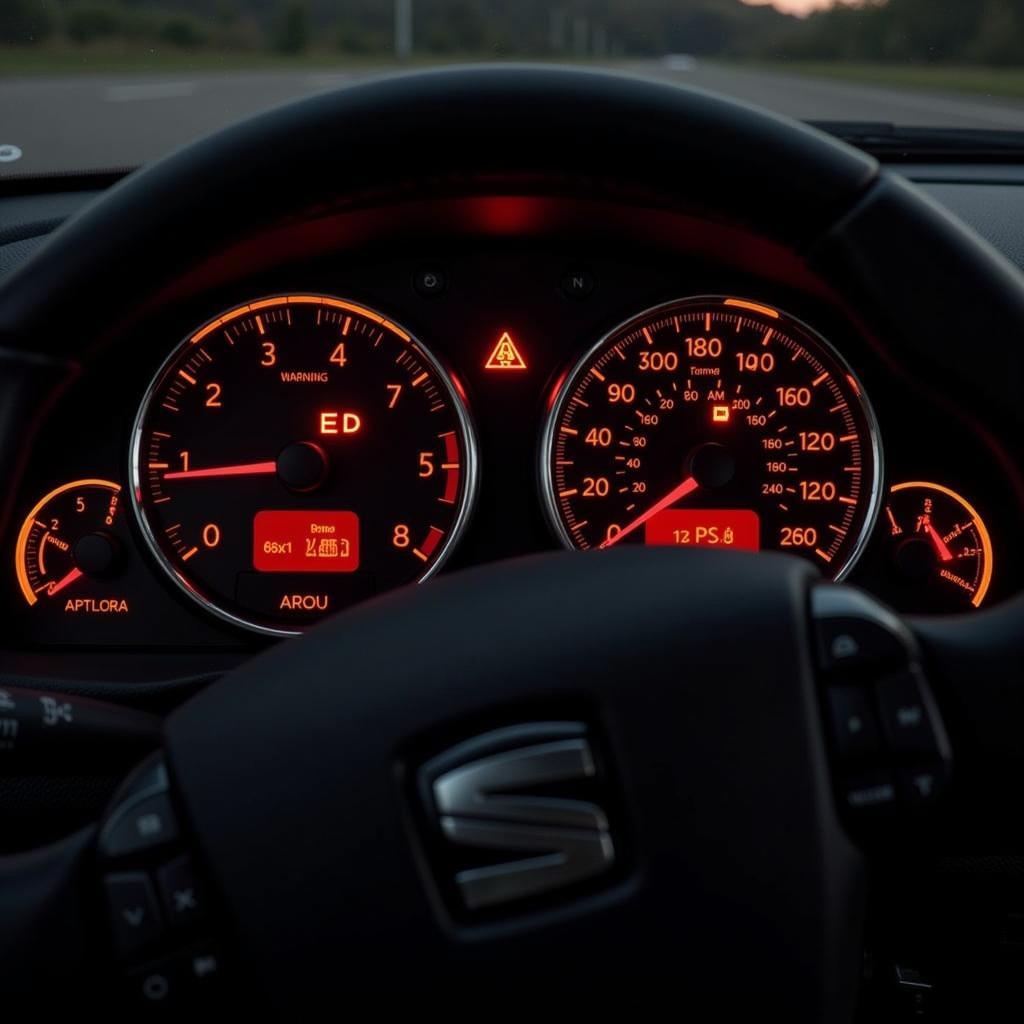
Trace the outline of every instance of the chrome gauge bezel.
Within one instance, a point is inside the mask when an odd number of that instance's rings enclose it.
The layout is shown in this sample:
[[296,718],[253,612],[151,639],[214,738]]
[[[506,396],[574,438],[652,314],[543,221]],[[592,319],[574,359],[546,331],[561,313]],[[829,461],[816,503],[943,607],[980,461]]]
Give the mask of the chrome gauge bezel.
[[358,300],[323,292],[291,292],[259,296],[227,307],[190,331],[174,346],[150,380],[134,417],[129,453],[130,502],[135,520],[150,555],[176,588],[207,613],[232,626],[265,636],[281,638],[301,635],[304,630],[272,626],[247,618],[219,605],[217,600],[198,589],[176,569],[162,549],[142,507],[142,474],[141,470],[143,430],[147,414],[159,388],[170,370],[195,336],[242,306],[285,301],[298,293],[350,304],[398,328],[409,337],[426,363],[435,371],[455,412],[465,445],[465,478],[457,514],[452,527],[435,558],[414,583],[422,583],[436,574],[448,560],[466,529],[477,500],[479,473],[479,454],[476,430],[466,404],[455,385],[449,369],[419,338],[399,321]]
[[[733,297],[721,294],[696,294],[676,298],[644,309],[611,328],[579,357],[564,376],[543,425],[539,447],[539,483],[545,518],[562,547],[579,551],[559,513],[552,465],[555,436],[567,402],[580,378],[615,338],[627,333],[643,322],[661,316],[683,304],[715,303],[720,304]],[[838,582],[848,577],[861,557],[874,531],[884,498],[884,457],[877,417],[866,390],[847,360],[828,339],[800,318],[771,302],[745,298],[743,302],[773,310],[782,318],[796,325],[829,356],[854,385],[856,398],[862,410],[867,428],[872,473],[867,512],[859,535],[843,565],[830,578]]]

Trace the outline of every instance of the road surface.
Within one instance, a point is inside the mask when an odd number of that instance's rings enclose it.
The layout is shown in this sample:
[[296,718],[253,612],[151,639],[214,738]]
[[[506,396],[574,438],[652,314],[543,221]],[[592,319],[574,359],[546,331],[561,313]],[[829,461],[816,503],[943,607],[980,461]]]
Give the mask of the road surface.
[[[371,71],[316,72],[307,70],[160,74],[87,74],[63,77],[0,78],[0,175],[73,170],[132,167],[152,160],[189,141],[243,117],[295,99],[371,77]],[[1024,130],[1024,103],[973,96],[868,86],[809,77],[694,63],[691,68],[674,70],[662,62],[631,63],[629,70],[713,90],[801,119],[875,121],[903,124]]]

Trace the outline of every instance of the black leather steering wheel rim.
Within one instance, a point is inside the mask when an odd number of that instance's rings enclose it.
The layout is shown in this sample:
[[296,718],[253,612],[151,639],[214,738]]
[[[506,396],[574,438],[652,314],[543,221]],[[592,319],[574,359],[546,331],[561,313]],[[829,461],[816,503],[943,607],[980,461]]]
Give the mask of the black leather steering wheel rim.
[[0,291],[0,334],[14,344],[20,336],[55,354],[61,352],[60,309],[74,308],[80,322],[107,315],[132,295],[144,295],[209,252],[251,231],[256,217],[261,227],[357,196],[384,194],[411,185],[421,191],[441,182],[472,190],[512,182],[529,186],[557,179],[601,185],[628,183],[638,195],[682,197],[710,217],[739,222],[798,248],[820,238],[874,181],[878,167],[871,158],[806,127],[709,94],[618,75],[555,69],[502,67],[436,71],[381,79],[285,106],[214,134],[130,176],[60,229]]
[[[627,185],[639,203],[667,196],[708,219],[738,224],[796,250],[860,304],[869,319],[910,346],[926,378],[946,373],[968,335],[975,359],[955,367],[968,392],[965,402],[1012,434],[1024,419],[1019,397],[1024,356],[1003,339],[1024,334],[1024,288],[1019,273],[963,226],[861,154],[800,125],[707,94],[613,75],[532,67],[433,72],[374,82],[280,109],[193,145],[126,180],[62,229],[0,288],[0,341],[5,346],[64,358],[73,314],[76,332],[100,331],[104,316],[124,294],[149,296],[194,259],[246,234],[254,207],[272,222],[406,187],[484,188],[497,182],[531,188],[561,177],[599,189]],[[292,647],[278,649],[184,707],[169,726],[170,756],[187,806],[233,900],[229,847],[239,856],[238,838],[256,843],[254,806],[232,820],[240,829],[232,838],[214,824],[248,777],[254,789],[244,800],[269,799],[268,815],[287,798],[287,785],[316,784],[316,765],[330,755],[329,735],[318,730],[304,762],[261,795],[270,765],[254,755],[209,777],[232,712],[251,693],[246,744],[269,740],[267,725],[279,720],[295,756],[302,748],[295,730],[314,728],[308,712],[288,718],[282,680],[304,659],[313,681],[307,693],[322,715],[342,714],[351,696],[331,690],[328,675],[342,655],[360,661],[372,686],[372,638],[382,642],[391,614],[420,624],[431,613],[423,595],[400,595],[325,625]],[[804,794],[805,824],[820,837],[819,914],[778,931],[777,964],[808,966],[808,987],[785,1002],[790,1019],[840,1020],[849,1015],[855,971],[846,944],[856,942],[860,867],[819,790]],[[808,665],[798,655],[809,575],[802,565],[768,556],[756,565],[729,559],[717,570],[710,629],[734,620],[771,645],[762,610],[771,608],[780,644],[772,671],[788,667],[797,685],[783,701],[798,723],[811,790],[824,784],[820,737],[809,724]],[[530,587],[580,599],[601,586],[653,616],[643,594],[655,586],[664,602],[688,600],[677,576],[647,556],[630,553],[593,568],[568,555],[529,569],[482,570],[470,581],[444,585],[454,604],[476,599],[492,587],[520,588],[520,604],[528,608]],[[507,691],[488,693],[486,670],[477,691],[462,689],[457,725],[543,703],[547,688],[525,689],[521,706],[509,676]],[[381,738],[368,771],[393,773],[382,753],[404,763],[406,745],[443,726],[448,710],[418,703],[419,717]],[[423,984],[456,965],[490,976],[485,936],[443,933],[451,948],[415,977]],[[329,990],[312,970],[323,965],[299,941],[286,978],[272,984],[280,1008],[287,997],[314,1002]],[[1021,601],[978,617],[964,631],[995,629],[1013,658],[1021,659]],[[551,920],[551,929],[526,958],[536,969],[574,935],[573,927]],[[522,648],[529,675],[535,678],[548,638],[541,619]],[[288,895],[274,882],[267,885],[268,927],[284,920]],[[958,659],[946,649],[938,673],[951,691],[965,685]],[[263,931],[252,961],[266,972],[268,950],[286,955],[278,939]],[[671,956],[654,958],[637,978],[669,980]],[[358,934],[342,943],[365,989],[372,975],[356,954]],[[580,688],[598,720],[613,734],[601,692]],[[387,928],[421,936],[429,931],[421,914],[412,929],[399,911]],[[316,849],[315,881],[329,878],[331,846]],[[549,667],[564,688],[573,670],[550,651]],[[756,976],[776,1000],[787,1000],[767,970]],[[763,603],[745,610],[734,602],[740,593],[760,593]],[[626,672],[627,662],[601,647],[609,671]],[[291,815],[327,805],[319,798],[297,800]],[[374,809],[345,792],[346,804],[373,819]],[[753,664],[738,655],[731,671],[738,679]],[[429,663],[437,686],[445,675],[442,658]],[[994,378],[983,366],[996,358],[1007,371]],[[626,641],[609,618],[601,636]],[[665,639],[660,678],[665,685],[670,646]],[[277,845],[266,861],[280,870],[283,850]],[[333,925],[343,934],[347,923],[333,903]],[[460,651],[451,668],[467,672],[466,650]],[[697,942],[683,944],[704,972]],[[583,644],[587,622],[579,621],[573,639]],[[671,635],[667,619],[649,639]],[[353,161],[352,153],[370,151],[373,161]],[[553,615],[550,596],[538,614]],[[560,972],[540,972],[550,985]],[[785,780],[798,779],[793,761]],[[579,970],[560,977],[580,982]],[[334,765],[333,786],[344,783]],[[359,907],[365,925],[371,907]]]
[[[806,126],[709,93],[622,75],[559,68],[500,66],[435,71],[383,78],[281,107],[194,143],[125,179],[59,230],[0,287],[0,347],[74,360],[76,338],[104,336],[114,315],[120,320],[205,256],[270,224],[323,213],[341,204],[444,188],[457,191],[554,190],[599,194],[609,188],[641,205],[671,202],[709,220],[740,225],[801,254],[812,268],[849,299],[878,335],[897,338],[914,359],[914,372],[941,392],[953,372],[964,382],[963,408],[1014,436],[1024,424],[1018,390],[1024,375],[1024,348],[1002,343],[1024,325],[1024,294],[1020,272],[956,218],[864,154]],[[969,338],[973,359],[962,359],[964,338]],[[991,365],[1005,366],[1006,373],[989,374]]]

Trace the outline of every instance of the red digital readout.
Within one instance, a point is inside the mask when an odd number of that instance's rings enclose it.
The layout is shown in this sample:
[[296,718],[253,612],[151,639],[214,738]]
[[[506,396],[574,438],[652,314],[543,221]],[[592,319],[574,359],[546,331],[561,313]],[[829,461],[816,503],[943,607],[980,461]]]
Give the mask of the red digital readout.
[[319,511],[263,510],[255,515],[253,523],[253,564],[255,569],[262,572],[353,572],[359,567],[359,519],[356,513],[349,511]]
[[760,518],[753,510],[713,509],[666,509],[653,516],[645,525],[645,543],[649,546],[669,546],[726,548],[755,551],[760,549]]

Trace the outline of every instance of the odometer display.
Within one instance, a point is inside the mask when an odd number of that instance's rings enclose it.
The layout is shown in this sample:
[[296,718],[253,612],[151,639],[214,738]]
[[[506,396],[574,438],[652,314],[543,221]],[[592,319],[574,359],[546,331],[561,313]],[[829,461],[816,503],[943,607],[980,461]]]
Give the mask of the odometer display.
[[268,633],[292,633],[320,617],[395,586],[424,579],[440,566],[464,525],[474,493],[475,447],[467,413],[452,381],[428,350],[400,326],[367,307],[326,295],[288,295],[258,300],[222,313],[186,338],[162,367],[137,416],[132,449],[133,504],[144,535],[171,579],[220,618]]
[[833,578],[843,577],[859,554],[879,509],[881,457],[873,415],[856,377],[830,345],[795,318],[762,304],[734,298],[700,297],[674,302],[646,312],[615,329],[581,360],[558,389],[542,444],[542,478],[547,507],[555,529],[567,546],[583,549],[610,547],[622,543],[782,551],[805,556]]

